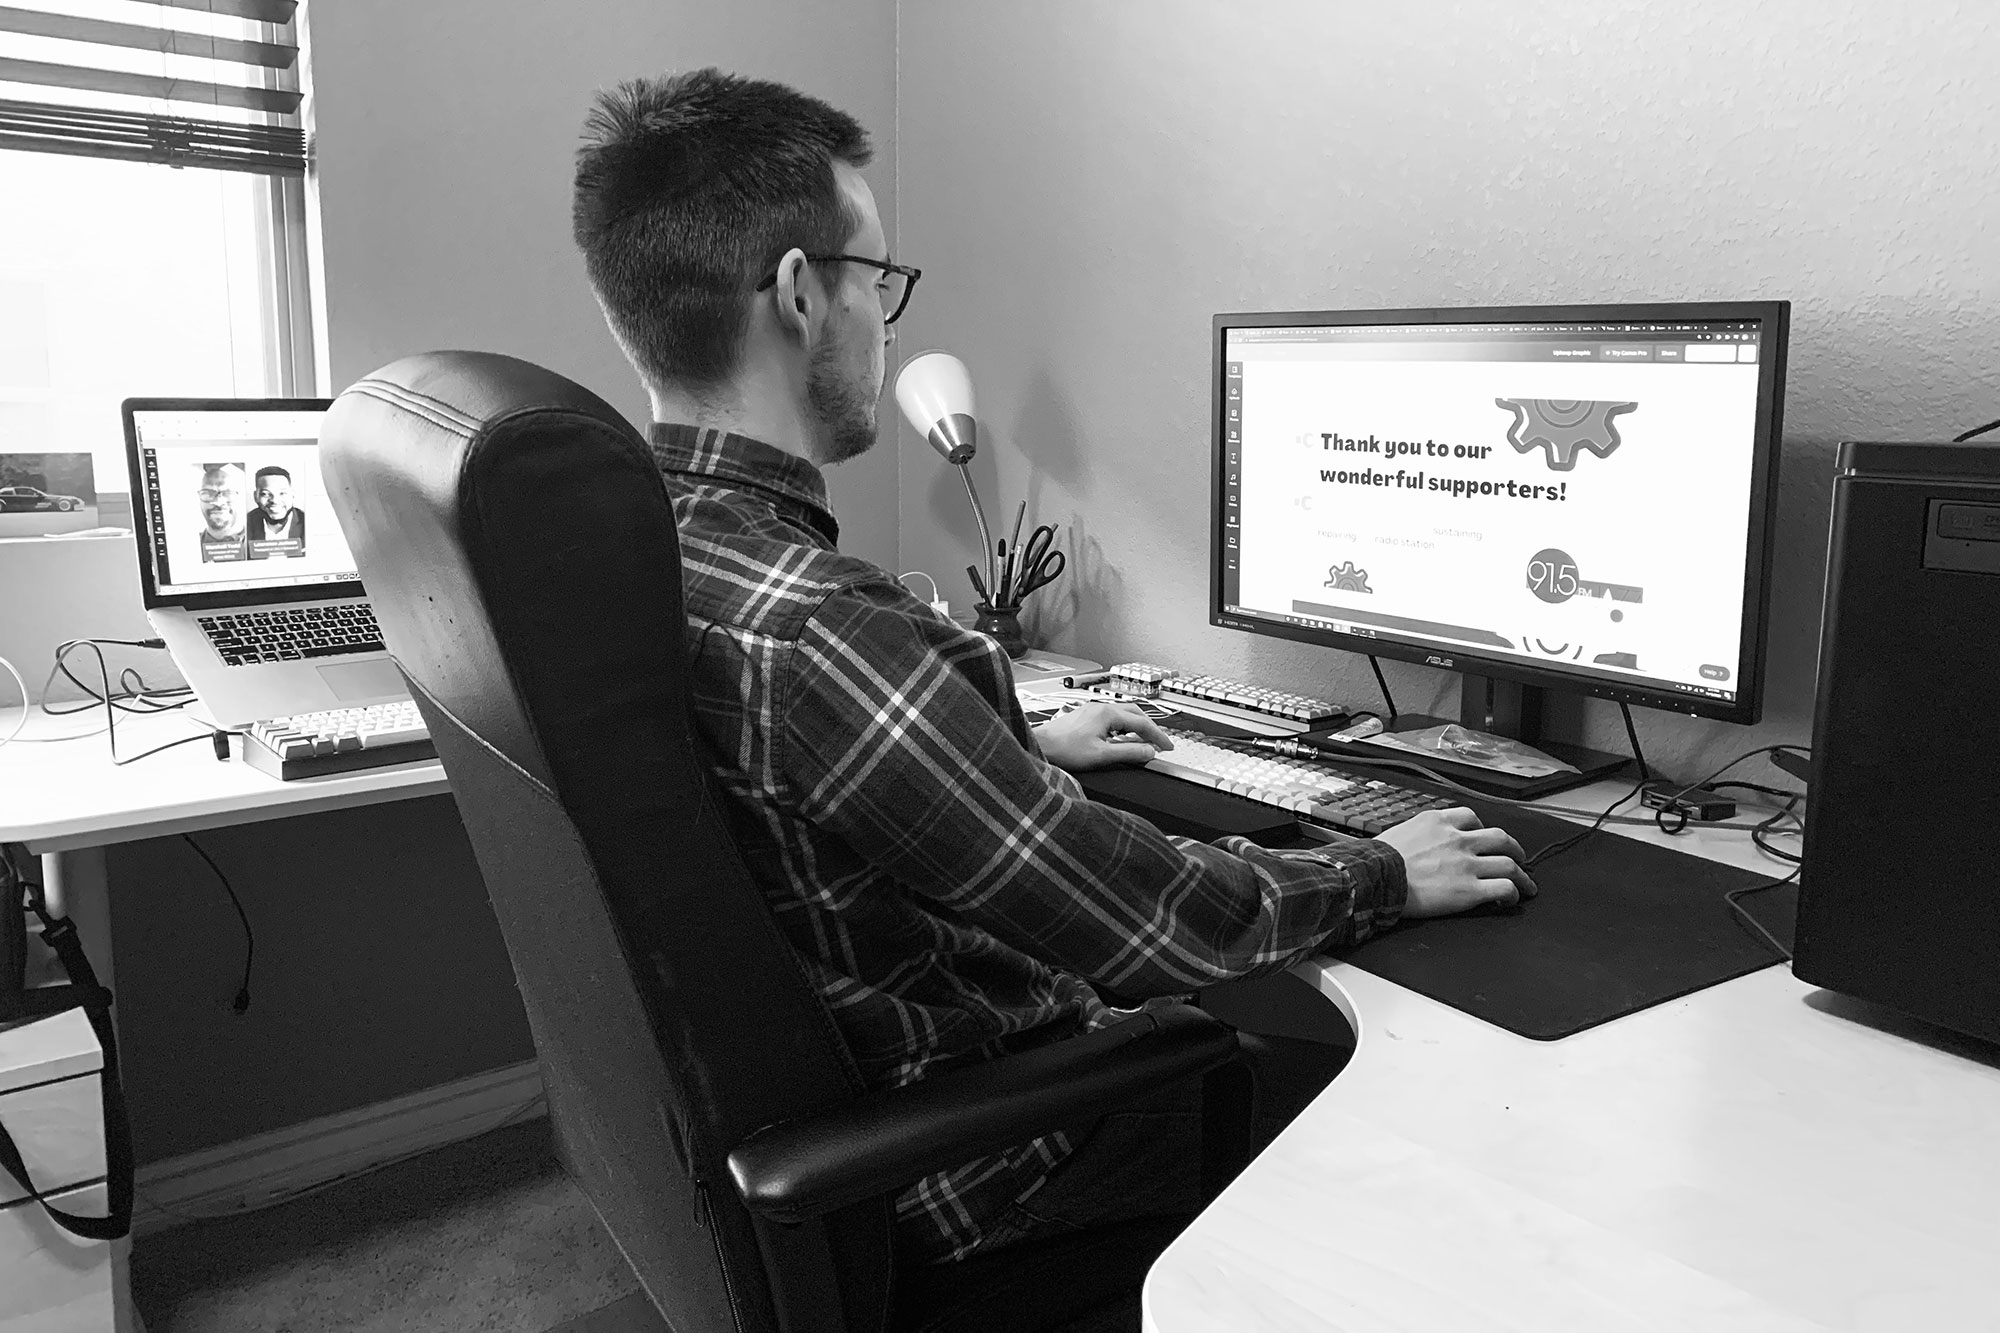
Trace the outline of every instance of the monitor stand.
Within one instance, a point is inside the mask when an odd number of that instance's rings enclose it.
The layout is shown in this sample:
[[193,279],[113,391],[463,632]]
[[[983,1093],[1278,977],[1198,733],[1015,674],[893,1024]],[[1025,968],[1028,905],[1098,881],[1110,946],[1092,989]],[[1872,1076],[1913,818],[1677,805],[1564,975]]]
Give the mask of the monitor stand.
[[[1385,747],[1372,747],[1379,757],[1417,762],[1465,786],[1487,794],[1525,800],[1587,784],[1614,773],[1631,762],[1629,757],[1590,749],[1573,743],[1546,739],[1541,735],[1546,691],[1541,687],[1467,674],[1462,679],[1460,725],[1497,736],[1519,740],[1580,770],[1576,773],[1560,772],[1540,777],[1524,777],[1436,758],[1418,760],[1407,752]],[[1392,732],[1419,731],[1455,720],[1404,713],[1385,728]],[[1371,749],[1365,740],[1351,745],[1358,754]]]

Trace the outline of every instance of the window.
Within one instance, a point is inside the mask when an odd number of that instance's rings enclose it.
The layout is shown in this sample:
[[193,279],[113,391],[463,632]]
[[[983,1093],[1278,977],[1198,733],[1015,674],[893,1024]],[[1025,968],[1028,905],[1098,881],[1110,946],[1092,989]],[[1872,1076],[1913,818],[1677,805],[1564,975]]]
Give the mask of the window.
[[[87,455],[98,494],[128,491],[118,403],[129,396],[309,396],[317,391],[306,256],[302,16],[293,0],[10,0],[0,6],[0,198],[9,202],[0,212],[0,481],[75,494],[77,455]],[[128,513],[116,494],[95,517],[100,525],[127,526]],[[68,467],[36,459],[38,455],[66,455]]]

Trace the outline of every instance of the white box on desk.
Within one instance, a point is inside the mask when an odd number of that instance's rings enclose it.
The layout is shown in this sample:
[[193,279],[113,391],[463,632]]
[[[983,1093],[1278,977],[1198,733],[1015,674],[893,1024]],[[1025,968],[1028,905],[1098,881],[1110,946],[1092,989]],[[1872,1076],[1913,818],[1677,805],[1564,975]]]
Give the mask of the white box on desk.
[[[154,636],[140,594],[136,544],[130,533],[115,535],[0,539],[0,590],[4,590],[5,615],[0,615],[0,654],[20,669],[32,698],[39,699],[50,677],[56,645],[75,638],[146,639]],[[185,683],[166,652],[159,650],[112,646],[103,649],[110,678],[116,682],[123,667],[137,668],[148,686],[165,689]],[[97,689],[96,656],[85,651],[70,660],[76,675]],[[70,703],[87,698],[79,688],[57,676],[50,688],[52,698]],[[13,681],[0,670],[0,708],[15,704]]]
[[[56,1207],[92,1216],[103,1215],[105,1163],[101,1085],[102,1051],[83,1011],[74,1010],[0,1029],[0,1119],[24,1157],[31,1181],[42,1191],[64,1191],[49,1200]],[[0,1333],[67,1333],[114,1328],[113,1276],[110,1243],[79,1238],[57,1226],[4,1172],[0,1172]]]

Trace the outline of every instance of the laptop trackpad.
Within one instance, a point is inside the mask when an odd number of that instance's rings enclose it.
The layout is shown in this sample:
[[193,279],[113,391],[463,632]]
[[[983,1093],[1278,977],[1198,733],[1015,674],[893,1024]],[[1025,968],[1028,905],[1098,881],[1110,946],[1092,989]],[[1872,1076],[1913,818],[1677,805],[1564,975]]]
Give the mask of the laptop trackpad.
[[317,668],[319,675],[343,703],[407,694],[408,687],[392,660],[375,659],[370,661],[327,665]]

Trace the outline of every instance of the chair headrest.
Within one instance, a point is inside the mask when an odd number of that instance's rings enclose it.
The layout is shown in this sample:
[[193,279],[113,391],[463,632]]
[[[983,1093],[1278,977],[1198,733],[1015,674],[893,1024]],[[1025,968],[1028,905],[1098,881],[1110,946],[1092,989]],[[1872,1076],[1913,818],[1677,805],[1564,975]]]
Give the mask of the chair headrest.
[[[604,711],[600,700],[622,680],[647,679],[667,687],[656,703],[678,724],[685,711],[678,543],[670,506],[647,444],[610,404],[565,378],[528,362],[492,353],[445,351],[401,359],[354,384],[335,401],[322,430],[324,471],[362,575],[402,671],[479,736],[546,783],[554,779],[542,749]],[[565,695],[582,706],[565,716]]]

